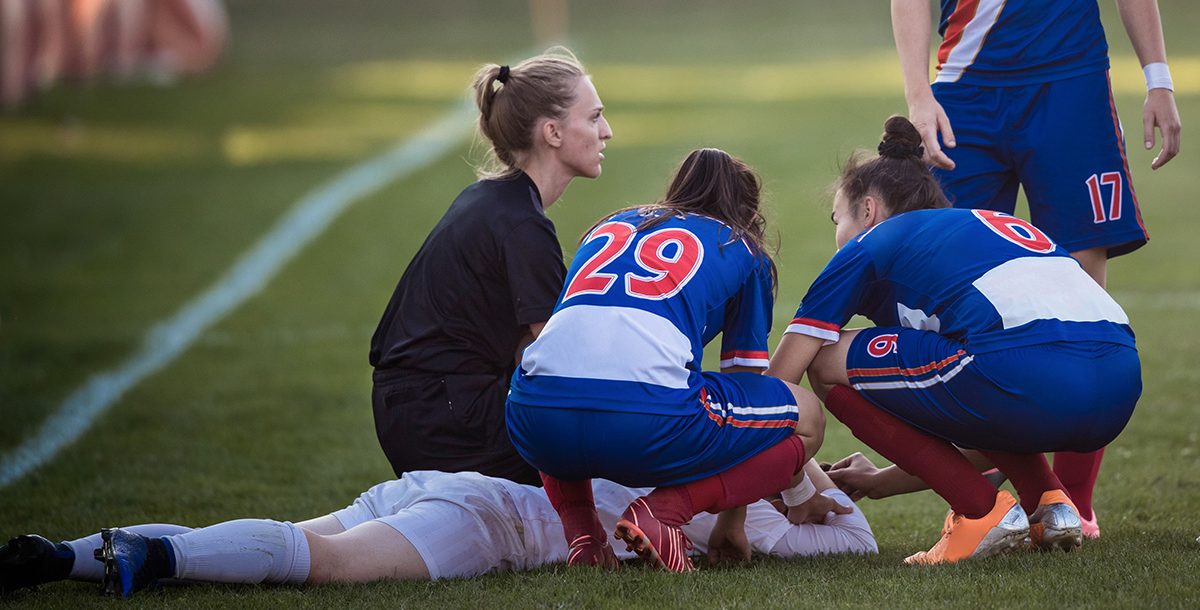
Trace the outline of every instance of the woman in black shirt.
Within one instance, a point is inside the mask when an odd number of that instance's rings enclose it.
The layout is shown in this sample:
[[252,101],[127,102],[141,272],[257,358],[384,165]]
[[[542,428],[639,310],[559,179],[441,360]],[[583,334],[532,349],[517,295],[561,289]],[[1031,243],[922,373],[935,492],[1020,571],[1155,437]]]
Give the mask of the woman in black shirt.
[[599,177],[606,142],[612,135],[597,93],[581,64],[567,50],[559,48],[512,66],[486,65],[475,76],[473,88],[480,113],[479,129],[491,146],[492,159],[480,179],[460,193],[412,260],[396,288],[371,342],[370,361],[375,370],[372,398],[378,439],[397,476],[412,470],[475,471],[523,483],[540,484],[539,474],[516,454],[505,432],[503,409],[510,379],[520,348],[536,336],[551,313],[562,287],[565,270],[553,223],[544,213],[560,196],[574,177]]

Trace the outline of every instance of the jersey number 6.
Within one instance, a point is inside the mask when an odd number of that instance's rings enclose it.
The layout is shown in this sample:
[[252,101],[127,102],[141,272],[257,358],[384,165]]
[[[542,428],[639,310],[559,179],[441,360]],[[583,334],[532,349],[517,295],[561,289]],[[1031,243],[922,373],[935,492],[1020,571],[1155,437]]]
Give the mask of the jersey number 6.
[[1045,233],[1025,220],[1002,213],[990,210],[971,210],[977,217],[994,232],[1006,240],[1033,252],[1040,253],[1048,253],[1054,251],[1056,245]]
[[[630,296],[654,300],[666,299],[678,293],[694,276],[703,259],[703,245],[692,232],[678,228],[665,228],[651,233],[638,243],[634,252],[634,258],[639,267],[651,274],[644,276],[629,272],[624,274],[624,290]],[[634,226],[623,222],[609,222],[599,226],[588,236],[588,242],[598,239],[607,239],[605,245],[584,263],[565,291],[563,301],[581,294],[605,294],[612,286],[618,275],[600,272],[627,250],[636,234]]]

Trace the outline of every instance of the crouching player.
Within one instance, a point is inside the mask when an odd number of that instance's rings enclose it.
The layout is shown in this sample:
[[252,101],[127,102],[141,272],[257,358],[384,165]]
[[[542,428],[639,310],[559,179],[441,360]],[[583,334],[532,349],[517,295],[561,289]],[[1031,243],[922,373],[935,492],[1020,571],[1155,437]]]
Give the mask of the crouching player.
[[[776,272],[765,247],[759,179],[747,165],[718,149],[695,150],[683,161],[661,202],[618,211],[593,227],[580,246],[553,314],[536,340],[526,349],[512,383],[506,414],[509,432],[517,451],[541,472],[547,495],[561,517],[566,538],[572,548],[569,563],[614,566],[616,561],[594,506],[589,478],[603,478],[634,486],[657,486],[655,491],[632,502],[618,523],[616,535],[652,565],[675,571],[690,571],[689,539],[681,528],[701,512],[723,513],[715,526],[729,544],[716,555],[745,558],[750,551],[736,543],[744,514],[739,508],[781,490],[789,508],[815,498],[801,468],[820,446],[825,423],[818,399],[808,390],[759,373],[765,368]],[[718,334],[722,335],[721,373],[700,371],[704,348]]]
[[[987,210],[947,209],[948,202],[923,161],[920,135],[908,120],[897,116],[888,120],[878,158],[852,159],[839,180],[832,217],[839,249],[811,287],[772,360],[769,373],[797,382],[806,370],[827,408],[862,441],[934,489],[952,507],[940,541],[928,551],[909,556],[908,563],[941,563],[999,553],[1022,546],[1027,535],[1036,546],[1074,548],[1081,544],[1081,517],[1041,453],[1052,451],[1092,452],[1112,442],[1128,422],[1141,392],[1140,361],[1126,315],[1065,250],[1027,221]],[[954,446],[978,450],[1013,482],[1022,503],[991,485]],[[878,327],[839,332],[855,313],[868,316]]]
[[[568,550],[557,514],[541,489],[479,474],[418,471],[371,488],[343,510],[298,524],[262,519],[242,519],[196,529],[168,524],[138,525],[55,544],[37,535],[17,536],[0,549],[0,593],[64,579],[104,582],[107,591],[125,596],[165,579],[230,583],[310,584],[405,579],[469,578],[491,572],[526,570],[567,560]],[[785,557],[835,553],[874,553],[877,549],[870,527],[860,511],[825,516],[822,523],[795,525],[765,500],[747,507],[746,533],[755,553]],[[593,481],[602,522],[611,529],[629,503],[649,490],[626,488],[604,480]],[[811,462],[807,469],[823,497],[849,507],[853,503]],[[684,528],[705,551],[716,517],[704,514]]]

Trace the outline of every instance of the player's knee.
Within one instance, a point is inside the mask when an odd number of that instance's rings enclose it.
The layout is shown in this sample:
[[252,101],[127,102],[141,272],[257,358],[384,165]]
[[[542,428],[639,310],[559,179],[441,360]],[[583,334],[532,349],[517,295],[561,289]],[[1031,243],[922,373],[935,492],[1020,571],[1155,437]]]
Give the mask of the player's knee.
[[819,400],[813,393],[802,387],[792,386],[793,392],[796,398],[798,410],[798,418],[796,428],[796,433],[801,439],[805,446],[806,460],[812,458],[823,443],[824,432],[826,423],[824,411]]

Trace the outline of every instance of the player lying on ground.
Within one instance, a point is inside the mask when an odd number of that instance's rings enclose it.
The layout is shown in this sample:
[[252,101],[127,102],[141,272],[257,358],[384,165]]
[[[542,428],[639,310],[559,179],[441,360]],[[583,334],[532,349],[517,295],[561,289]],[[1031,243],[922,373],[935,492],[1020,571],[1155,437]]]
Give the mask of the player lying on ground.
[[[924,162],[920,136],[908,120],[895,116],[888,121],[877,159],[852,158],[840,177],[832,216],[839,250],[808,291],[767,372],[796,383],[805,372],[828,409],[862,441],[929,485],[952,506],[940,540],[930,551],[909,556],[908,563],[941,563],[1020,548],[1027,534],[1039,546],[1074,548],[1081,544],[1081,518],[1041,452],[1097,450],[1112,441],[1128,422],[1141,391],[1140,362],[1126,314],[1066,251],[1027,221],[993,211],[952,209]],[[954,446],[977,449],[1013,481],[1022,503],[992,486]],[[854,314],[867,315],[878,327],[840,332]]]
[[[688,538],[680,528],[701,512],[723,513],[715,526],[728,543],[722,547],[734,557],[748,557],[749,549],[737,542],[745,505],[785,489],[785,503],[795,507],[810,496],[811,488],[789,490],[804,480],[802,467],[821,444],[825,424],[819,402],[809,390],[760,374],[766,365],[775,283],[774,266],[765,246],[759,177],[742,162],[717,149],[694,150],[681,164],[662,201],[621,210],[599,221],[586,235],[570,268],[558,305],[540,335],[525,351],[512,383],[506,414],[510,437],[519,454],[541,471],[548,497],[559,513],[572,551],[569,562],[613,566],[616,561],[594,507],[589,478],[603,478],[634,486],[656,486],[656,491],[631,503],[617,525],[617,535],[649,562],[673,571],[691,571]],[[722,334],[721,373],[700,371],[705,344]]]
[[[557,515],[541,489],[479,474],[420,471],[370,488],[345,509],[298,524],[260,519],[241,519],[198,529],[162,524],[141,525],[109,531],[106,589],[124,596],[166,578],[207,582],[312,584],[400,579],[468,578],[496,571],[526,570],[566,560],[568,551]],[[757,502],[748,507],[745,531],[753,551],[778,558],[829,553],[875,553],[877,548],[870,528],[861,512],[821,515],[822,523],[793,524],[767,501]],[[18,536],[0,549],[0,590],[6,591],[64,579],[100,582],[106,578],[106,565],[93,557],[102,544],[101,533],[56,545],[38,536]],[[602,522],[610,530],[631,501],[649,490],[627,488],[599,479],[592,481]],[[684,528],[704,552],[709,550],[707,543],[717,517],[703,513]],[[806,468],[823,497],[849,507],[851,503],[814,464]]]

